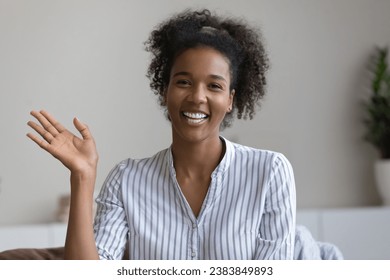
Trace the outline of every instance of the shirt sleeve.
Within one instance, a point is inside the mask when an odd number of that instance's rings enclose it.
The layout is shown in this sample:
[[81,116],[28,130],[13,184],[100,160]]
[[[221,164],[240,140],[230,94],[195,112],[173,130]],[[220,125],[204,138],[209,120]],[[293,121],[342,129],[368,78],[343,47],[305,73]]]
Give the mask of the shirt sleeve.
[[125,211],[123,204],[121,184],[121,178],[123,174],[123,170],[125,165],[121,163],[114,168],[109,174],[97,198],[96,197],[97,209],[94,224],[94,231],[97,249],[100,259],[107,259],[109,260],[122,259],[125,249],[127,238],[128,228]]
[[284,260],[293,259],[294,251],[295,229],[296,204],[295,181],[292,167],[288,160],[281,154],[276,154],[273,160],[268,182],[266,183],[265,205],[260,226],[257,242],[256,259],[279,259]]

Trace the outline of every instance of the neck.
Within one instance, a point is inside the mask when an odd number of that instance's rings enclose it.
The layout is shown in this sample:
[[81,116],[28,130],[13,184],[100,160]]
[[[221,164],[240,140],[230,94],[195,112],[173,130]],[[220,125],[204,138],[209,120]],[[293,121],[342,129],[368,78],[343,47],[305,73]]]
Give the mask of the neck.
[[225,148],[222,140],[218,137],[214,139],[209,139],[199,142],[194,143],[190,142],[173,141],[172,146],[172,152],[176,171],[185,176],[191,178],[195,178],[198,176],[205,178],[209,177],[221,160],[224,154]]

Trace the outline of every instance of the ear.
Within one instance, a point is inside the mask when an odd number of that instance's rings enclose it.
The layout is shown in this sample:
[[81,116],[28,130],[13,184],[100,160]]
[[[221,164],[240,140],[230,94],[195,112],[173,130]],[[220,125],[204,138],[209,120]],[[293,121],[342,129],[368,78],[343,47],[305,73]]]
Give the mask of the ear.
[[162,96],[161,100],[161,104],[162,106],[166,106],[167,104],[167,90],[165,89]]
[[229,113],[231,112],[233,108],[233,104],[235,92],[234,88],[230,93],[229,96],[229,105],[227,111]]

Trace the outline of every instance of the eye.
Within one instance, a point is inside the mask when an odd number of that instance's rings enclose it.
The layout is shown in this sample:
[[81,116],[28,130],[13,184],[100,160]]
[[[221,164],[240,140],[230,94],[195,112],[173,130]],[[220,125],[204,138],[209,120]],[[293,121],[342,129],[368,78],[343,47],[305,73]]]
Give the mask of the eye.
[[191,84],[192,83],[188,80],[184,79],[180,79],[176,81],[176,85],[184,87],[190,86]]
[[212,90],[216,90],[220,91],[223,90],[223,86],[217,83],[211,83],[209,86],[210,89]]

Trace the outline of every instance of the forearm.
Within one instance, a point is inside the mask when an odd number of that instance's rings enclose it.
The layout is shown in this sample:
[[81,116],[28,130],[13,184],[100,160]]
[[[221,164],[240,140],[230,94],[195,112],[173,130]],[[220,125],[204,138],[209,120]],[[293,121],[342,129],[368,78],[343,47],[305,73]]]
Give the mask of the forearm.
[[96,175],[95,171],[90,173],[78,174],[71,174],[71,200],[69,217],[67,233],[65,245],[65,259],[99,259],[96,247],[93,229],[93,193]]

